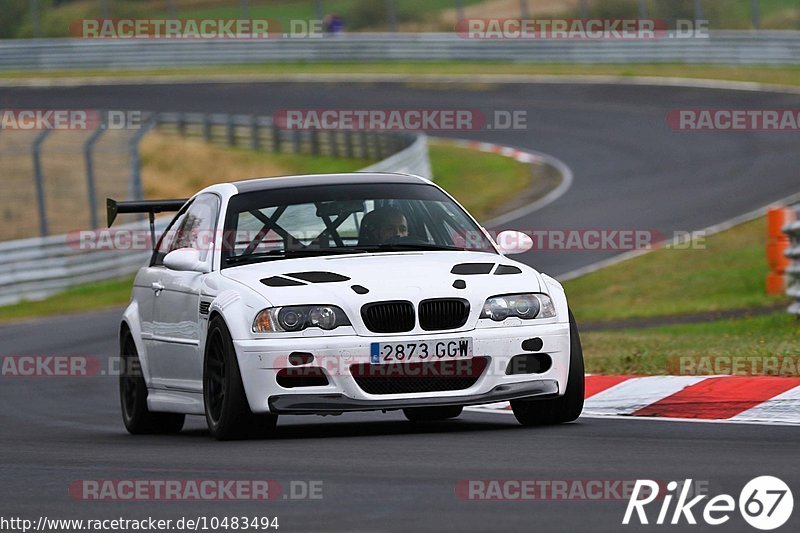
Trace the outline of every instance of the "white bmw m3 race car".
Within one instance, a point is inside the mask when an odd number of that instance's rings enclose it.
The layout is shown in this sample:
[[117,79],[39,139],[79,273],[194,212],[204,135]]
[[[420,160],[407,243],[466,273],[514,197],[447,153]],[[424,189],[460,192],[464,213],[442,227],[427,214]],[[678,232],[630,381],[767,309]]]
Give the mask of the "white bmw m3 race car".
[[429,180],[404,174],[355,173],[257,179],[209,186],[188,200],[108,202],[109,226],[118,213],[149,213],[151,225],[156,212],[179,211],[156,244],[149,264],[139,271],[120,328],[121,365],[120,394],[124,424],[131,434],[180,432],[186,415],[205,415],[211,435],[221,440],[270,433],[281,414],[339,414],[352,411],[401,410],[410,421],[442,420],[458,416],[464,406],[510,400],[516,418],[524,425],[563,423],[576,419],[582,411],[584,391],[583,357],[577,328],[560,283],[505,255],[530,248],[530,239],[519,232],[501,232],[495,241],[451,196]]

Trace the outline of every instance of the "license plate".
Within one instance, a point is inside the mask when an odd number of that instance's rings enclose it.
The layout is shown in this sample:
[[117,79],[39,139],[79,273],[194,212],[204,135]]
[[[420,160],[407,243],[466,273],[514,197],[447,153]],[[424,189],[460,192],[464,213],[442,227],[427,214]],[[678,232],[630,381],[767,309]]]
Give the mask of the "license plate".
[[371,364],[404,362],[418,362],[461,359],[468,359],[473,357],[473,345],[472,338],[457,338],[455,339],[444,339],[433,341],[416,341],[381,343],[371,343]]

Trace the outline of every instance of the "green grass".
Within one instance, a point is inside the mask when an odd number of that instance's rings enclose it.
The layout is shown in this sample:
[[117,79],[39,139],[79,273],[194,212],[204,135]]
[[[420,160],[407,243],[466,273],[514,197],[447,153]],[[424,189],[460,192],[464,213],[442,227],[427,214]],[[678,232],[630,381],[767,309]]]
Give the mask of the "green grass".
[[[766,222],[761,218],[706,238],[706,249],[661,249],[564,283],[577,322],[684,314],[696,312],[762,308],[786,301],[785,297],[765,295],[766,260],[765,256]],[[587,372],[613,374],[668,374],[676,368],[668,365],[671,358],[683,356],[755,356],[800,355],[800,323],[787,312],[774,312],[766,315],[684,325],[608,331],[586,331],[582,333]]]
[[0,307],[0,322],[14,321],[29,318],[49,316],[90,311],[122,306],[129,301],[132,288],[133,277],[125,279],[89,284],[69,289],[56,296],[37,301],[25,301],[12,305]]
[[247,65],[228,65],[213,67],[199,67],[121,70],[102,70],[0,71],[0,79],[43,79],[108,77],[117,78],[170,76],[201,77],[210,81],[223,80],[231,76],[250,76],[262,78],[309,74],[374,74],[423,76],[463,76],[465,84],[474,83],[476,73],[483,75],[561,75],[633,77],[669,77],[740,81],[782,85],[800,86],[800,66],[781,66],[777,67],[759,66],[694,65],[674,64],[610,65],[551,64],[537,63],[528,64],[472,61],[456,62],[432,62],[340,63],[278,63]]
[[653,328],[597,332],[583,332],[581,336],[587,372],[601,374],[630,374],[647,375],[676,373],[678,358],[684,356],[698,357],[739,356],[766,357],[779,355],[800,356],[800,324],[797,319],[785,312],[777,312],[762,316],[714,322]]
[[766,223],[764,218],[760,218],[705,239],[704,249],[661,249],[564,283],[576,316],[585,321],[597,321],[638,317],[648,317],[743,308],[766,307],[783,301],[783,297],[765,295],[765,280],[768,270],[766,259]]
[[484,220],[495,214],[498,208],[528,186],[531,180],[530,167],[513,159],[495,154],[484,153],[462,148],[432,143],[430,147],[432,170],[437,183],[451,194],[474,216],[479,220]]

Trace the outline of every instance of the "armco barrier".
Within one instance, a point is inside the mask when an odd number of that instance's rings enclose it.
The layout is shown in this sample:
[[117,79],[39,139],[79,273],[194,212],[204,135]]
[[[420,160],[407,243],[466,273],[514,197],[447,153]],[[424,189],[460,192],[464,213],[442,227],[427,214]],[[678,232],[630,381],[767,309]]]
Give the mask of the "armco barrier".
[[676,38],[672,36],[648,40],[549,40],[515,39],[498,40],[466,39],[454,33],[357,33],[321,38],[283,38],[253,41],[229,39],[206,40],[98,39],[50,39],[0,40],[0,70],[124,69],[310,61],[386,62],[391,61],[460,61],[464,60],[561,63],[652,63],[753,64],[767,65],[800,64],[800,31],[726,31],[711,31],[707,37]]
[[[131,274],[143,265],[150,255],[148,251],[88,250],[82,249],[77,232],[73,234],[0,242],[0,305],[9,305],[25,299],[30,300],[40,299],[80,284],[119,278]],[[357,136],[359,147],[366,138],[367,154],[383,151],[390,156],[363,170],[368,171],[404,172],[432,178],[426,136],[422,134],[398,133],[367,133],[365,137]],[[189,125],[252,125],[252,117],[192,115],[173,113],[158,115],[158,126],[169,126],[192,135]],[[287,151],[298,149],[300,154],[312,149],[313,133],[305,131],[300,133],[280,131],[281,143],[288,134]],[[328,144],[320,143],[320,153],[328,154],[349,136],[342,134],[341,140],[330,136]],[[133,223],[120,228],[146,230],[147,223]],[[273,122],[266,117],[255,119],[270,129]],[[157,221],[157,229],[163,231],[167,220],[163,218]],[[212,127],[210,141],[217,137]],[[240,135],[235,127],[232,135]]]
[[783,229],[784,233],[789,237],[790,242],[790,246],[785,252],[785,256],[793,262],[786,268],[786,275],[787,285],[786,294],[790,297],[795,300],[788,309],[789,312],[800,317],[800,204],[792,208],[796,214],[795,220],[786,225]]

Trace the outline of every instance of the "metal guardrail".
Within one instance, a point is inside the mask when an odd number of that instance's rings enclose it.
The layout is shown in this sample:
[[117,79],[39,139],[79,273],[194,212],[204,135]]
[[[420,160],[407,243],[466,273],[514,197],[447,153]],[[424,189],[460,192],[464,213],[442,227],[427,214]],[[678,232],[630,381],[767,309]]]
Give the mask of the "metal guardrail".
[[304,61],[425,61],[472,60],[528,62],[601,63],[651,63],[760,64],[765,65],[800,64],[800,31],[747,31],[721,30],[712,32],[706,37],[679,38],[672,36],[647,40],[549,40],[515,39],[491,40],[463,38],[454,33],[352,33],[335,37],[252,40],[219,39],[215,40],[124,40],[58,39],[0,40],[0,70],[130,69]]
[[796,315],[800,318],[800,204],[793,207],[797,214],[797,219],[784,227],[783,232],[790,238],[790,246],[783,254],[792,261],[786,270],[787,285],[786,294],[795,300],[788,309],[789,313]]
[[[368,171],[405,172],[431,178],[426,135],[406,133],[377,133],[289,131],[274,128],[270,117],[163,113],[153,119],[159,128],[171,128],[186,135],[201,135],[211,142],[223,141],[230,144],[248,143],[253,146],[301,154],[321,154],[348,157],[372,158],[378,154],[386,158],[363,170]],[[135,272],[150,256],[150,251],[87,250],[81,244],[79,231],[70,234],[0,242],[0,305],[9,305],[20,301],[40,299],[78,285],[119,278]],[[144,230],[148,227],[145,223],[135,223],[119,227],[123,229]],[[157,221],[157,229],[163,231],[168,221],[163,218]],[[132,190],[141,191],[141,183],[132,185]]]

